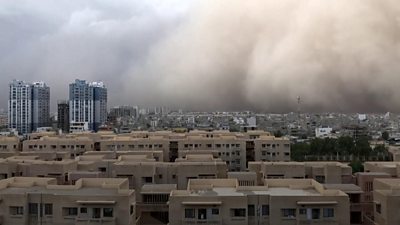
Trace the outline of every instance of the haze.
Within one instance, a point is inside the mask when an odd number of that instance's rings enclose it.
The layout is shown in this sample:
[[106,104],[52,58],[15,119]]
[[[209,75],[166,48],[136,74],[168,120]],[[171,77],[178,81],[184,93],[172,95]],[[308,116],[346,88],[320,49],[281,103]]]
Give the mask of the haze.
[[301,96],[303,111],[377,112],[400,111],[400,12],[400,2],[393,0],[337,0],[333,1],[313,0],[200,0],[150,1],[132,0],[57,0],[24,1],[20,0],[2,0],[0,4],[0,108],[7,107],[8,83],[13,79],[32,81],[43,80],[51,86],[51,95],[53,107],[58,99],[66,99],[68,95],[68,84],[77,78],[105,82],[109,90],[109,106],[124,104],[147,106],[167,106],[195,110],[254,110],[268,112],[286,112],[296,110],[297,96]]

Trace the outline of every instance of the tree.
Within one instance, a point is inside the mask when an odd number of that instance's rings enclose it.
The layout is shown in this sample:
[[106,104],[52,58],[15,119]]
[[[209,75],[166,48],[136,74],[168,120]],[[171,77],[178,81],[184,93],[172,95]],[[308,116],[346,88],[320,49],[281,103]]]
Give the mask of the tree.
[[355,160],[353,161],[348,165],[352,167],[352,172],[354,173],[358,172],[362,172],[364,171],[364,167],[362,162],[359,160]]
[[274,132],[274,136],[277,137],[282,137],[283,135],[283,133],[279,130],[278,130]]
[[307,143],[297,143],[291,145],[291,159],[295,161],[304,161],[306,160],[305,156],[310,154],[310,145]]
[[389,140],[389,133],[386,131],[385,130],[382,134],[382,139],[387,140],[385,141]]

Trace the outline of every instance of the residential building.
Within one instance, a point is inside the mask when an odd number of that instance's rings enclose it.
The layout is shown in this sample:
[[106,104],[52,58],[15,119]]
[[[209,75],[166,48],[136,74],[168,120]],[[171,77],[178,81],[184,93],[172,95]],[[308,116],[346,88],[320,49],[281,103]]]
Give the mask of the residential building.
[[72,132],[79,131],[85,131],[89,130],[93,131],[97,131],[101,125],[104,125],[107,120],[107,90],[105,86],[102,82],[93,82],[89,83],[84,80],[80,80],[76,79],[75,82],[69,85],[69,106],[70,110],[69,114],[70,120],[70,128]]
[[263,179],[284,179],[288,178],[301,179],[310,178],[314,179],[320,183],[325,184],[348,184],[353,183],[353,178],[352,171],[351,167],[346,164],[338,162],[249,162],[248,170],[257,174],[258,183],[262,182]]
[[50,121],[50,88],[43,82],[34,82],[32,85],[32,127],[33,131],[34,131],[38,130],[36,129],[42,127],[47,127],[51,126]]
[[2,224],[24,225],[27,224],[58,224],[69,225],[92,224],[127,225],[136,225],[135,200],[134,190],[130,190],[126,179],[99,179],[94,178],[80,179],[73,185],[57,185],[56,179],[52,178],[15,177],[1,180],[0,181],[0,195],[2,200],[0,203],[0,209]]
[[327,190],[320,184],[314,180],[308,179],[286,179],[264,180],[264,186],[239,186],[237,179],[201,179],[197,180],[190,180],[188,185],[187,190],[172,190],[169,200],[170,225],[189,224],[229,224],[236,225],[251,224],[282,225],[309,224],[324,225],[328,224],[347,225],[350,223],[349,205],[349,198],[345,193],[339,190]]
[[17,80],[13,80],[9,86],[8,116],[9,128],[17,130],[21,134],[26,134],[36,130],[39,127],[44,127],[49,126],[50,116],[49,112],[50,108],[50,90],[48,86],[43,82],[34,82],[33,84],[22,81]]
[[[179,133],[168,131],[159,131],[155,132],[133,132],[125,134],[115,134],[110,132],[85,133],[62,135],[57,135],[53,133],[39,134],[33,134],[28,136],[29,140],[25,141],[23,151],[31,151],[25,147],[29,145],[31,149],[39,148],[39,149],[58,150],[58,145],[54,142],[65,143],[61,150],[76,148],[66,142],[76,139],[88,139],[94,145],[89,149],[85,147],[83,151],[95,151],[136,152],[151,151],[162,152],[163,158],[156,161],[173,162],[178,158],[183,157],[188,154],[193,155],[203,154],[207,155],[212,154],[214,158],[218,157],[225,161],[230,171],[242,171],[246,170],[248,162],[255,161],[290,161],[290,141],[284,138],[277,138],[271,135],[267,132],[258,131],[243,133],[238,133],[226,131],[216,131],[212,132],[202,131],[194,131],[186,133]],[[53,144],[47,142],[51,140]]]
[[373,185],[374,180],[380,178],[391,178],[391,177],[388,173],[376,172],[360,172],[355,174],[356,180],[356,185],[360,187],[363,192],[361,196],[360,202],[362,206],[362,221],[366,224],[370,224],[369,221],[373,221],[373,217],[374,213],[373,206],[374,202],[373,195],[374,186]]
[[374,204],[374,215],[373,220],[374,218],[373,225],[389,225],[400,224],[400,215],[398,212],[398,207],[400,203],[400,179],[396,178],[397,179],[390,179],[378,178],[380,179],[375,179],[373,184],[374,188],[373,194]]
[[59,101],[58,104],[57,122],[57,126],[59,130],[60,130],[64,133],[69,133],[70,129],[69,122],[70,124],[69,115],[69,102],[67,101]]

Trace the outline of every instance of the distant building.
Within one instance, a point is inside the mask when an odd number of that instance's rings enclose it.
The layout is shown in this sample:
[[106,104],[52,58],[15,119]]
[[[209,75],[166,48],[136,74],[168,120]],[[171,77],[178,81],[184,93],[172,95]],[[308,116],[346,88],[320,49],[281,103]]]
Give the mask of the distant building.
[[328,127],[326,128],[315,128],[315,136],[318,138],[328,137],[332,132],[333,129]]
[[58,106],[57,121],[58,129],[62,130],[63,133],[68,133],[70,130],[69,121],[70,123],[69,116],[69,105],[68,101],[60,101],[58,102]]
[[49,126],[50,96],[50,88],[43,82],[36,82],[32,84],[22,81],[17,80],[13,80],[9,87],[8,117],[8,124],[10,129],[15,129],[21,134],[26,134],[36,130],[39,127],[44,127]]
[[0,114],[0,128],[6,128],[8,125],[8,118],[7,114]]
[[99,127],[104,124],[107,120],[107,90],[105,86],[102,82],[93,82],[89,83],[84,80],[80,80],[76,79],[74,83],[70,84],[69,89],[70,127],[75,129],[70,131],[86,131],[84,130],[98,131]]
[[34,131],[38,128],[43,127],[49,127],[50,125],[50,88],[43,82],[34,82],[32,85],[32,123],[33,123],[32,127]]
[[133,106],[123,105],[125,106],[116,106],[110,109],[109,117],[109,121],[114,122],[119,118],[123,118],[130,117],[128,118],[135,117],[136,117],[136,112]]

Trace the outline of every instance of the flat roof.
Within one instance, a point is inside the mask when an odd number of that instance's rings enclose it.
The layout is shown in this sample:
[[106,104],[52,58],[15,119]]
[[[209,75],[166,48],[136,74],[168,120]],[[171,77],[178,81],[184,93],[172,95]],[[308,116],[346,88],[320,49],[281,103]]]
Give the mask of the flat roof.
[[[191,190],[187,192],[183,195],[194,196],[236,196],[259,195],[282,196],[323,196],[319,192],[312,188],[310,189],[293,189],[285,187],[277,187],[265,188],[265,190],[238,190],[232,187],[215,187],[208,190]],[[179,192],[173,193],[173,195],[182,195]]]
[[57,195],[80,196],[110,196],[119,195],[123,196],[127,194],[123,194],[119,193],[117,188],[111,188],[113,189],[107,188],[85,187],[84,187],[77,189],[48,189],[47,187],[39,186],[33,186],[31,187],[8,187],[4,189],[0,190],[0,194],[4,195],[11,194],[20,194],[22,195],[26,193],[33,194],[48,194]]

